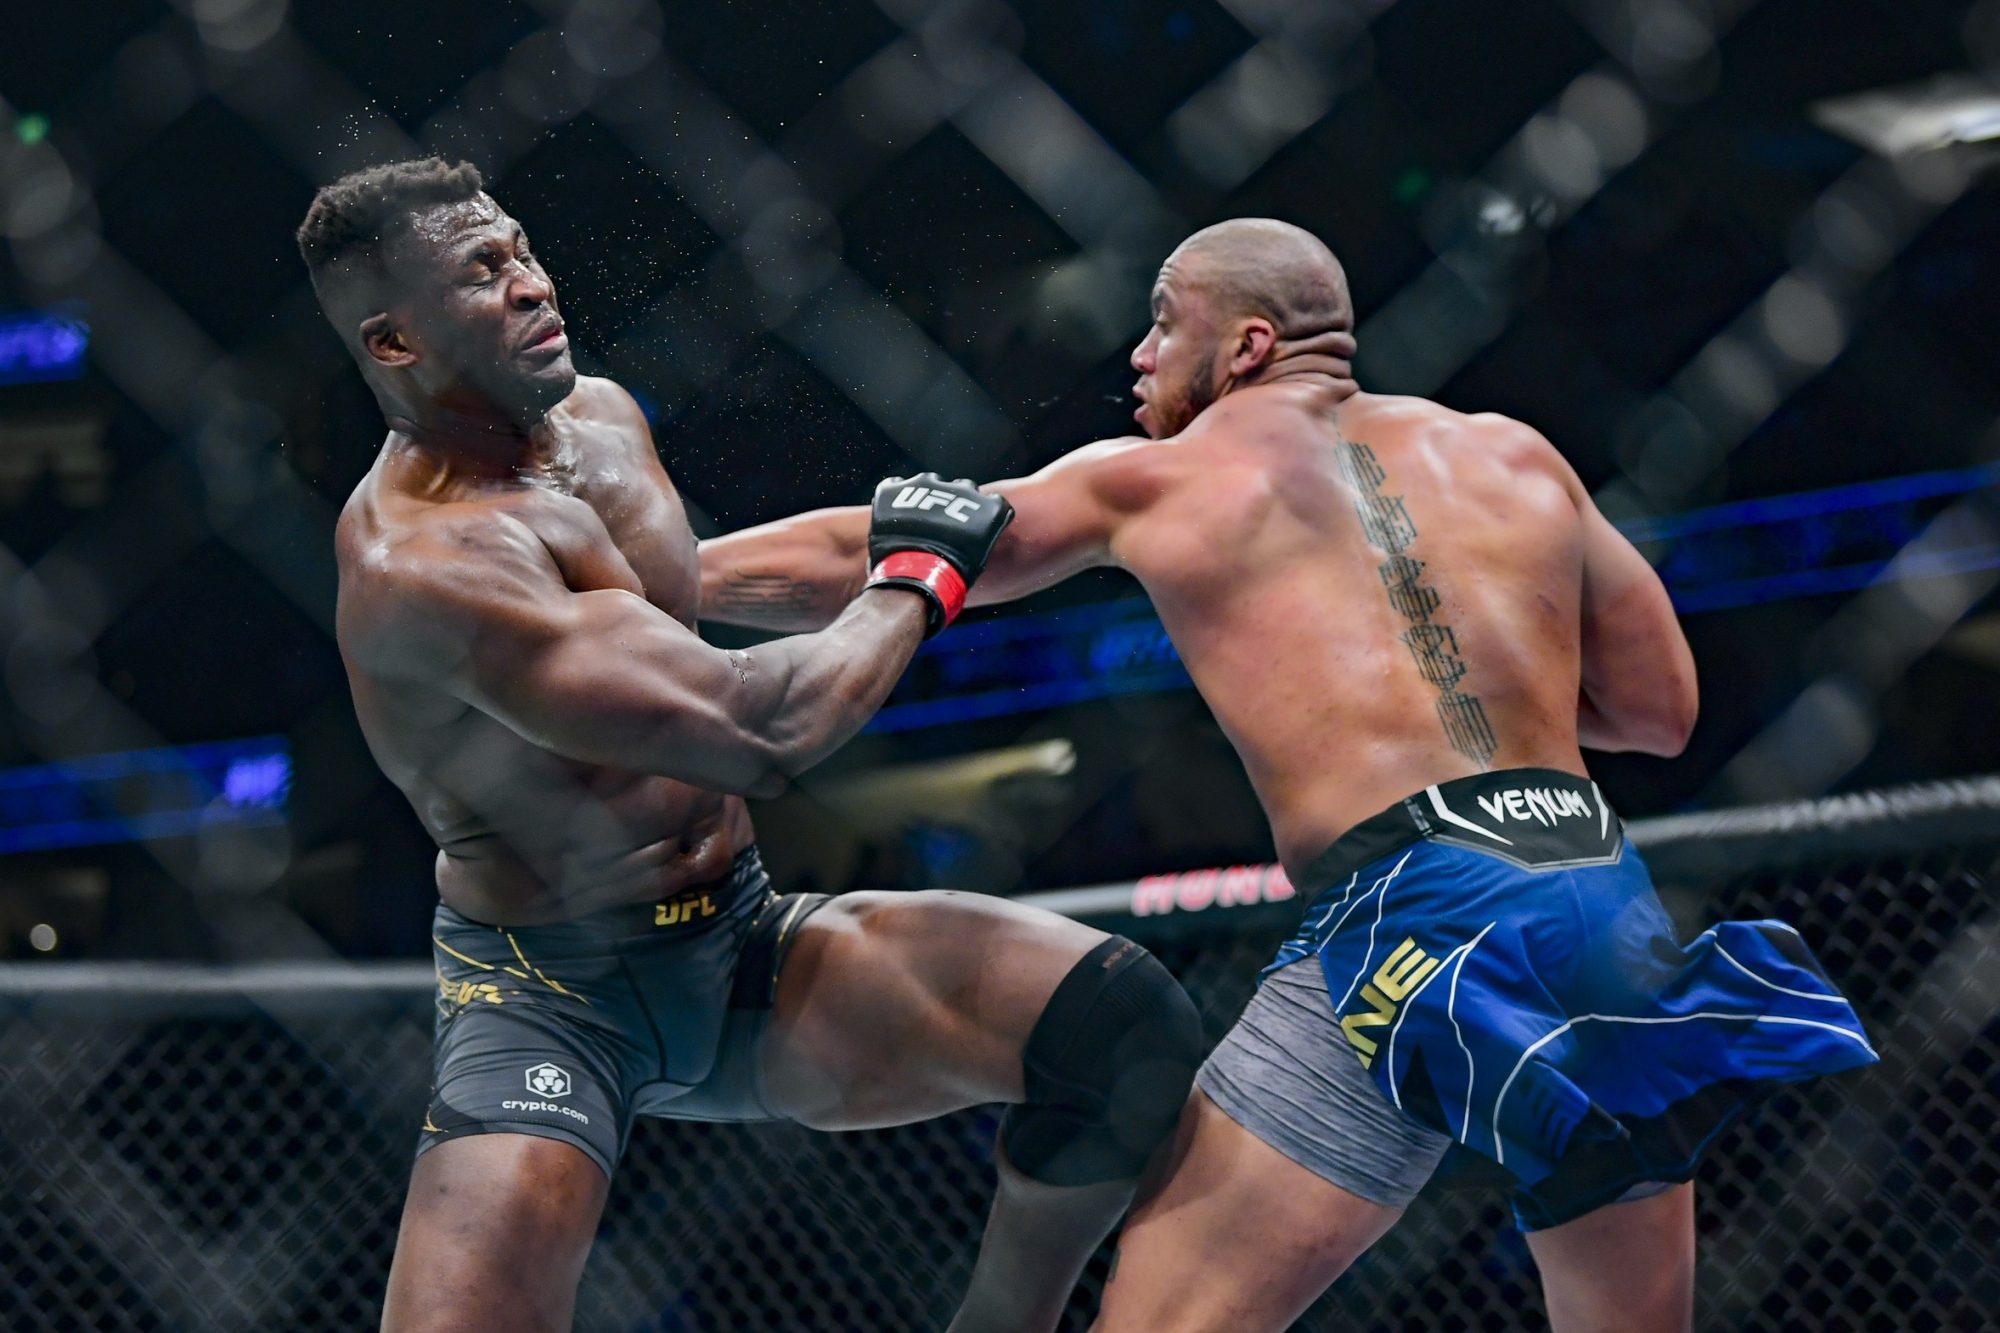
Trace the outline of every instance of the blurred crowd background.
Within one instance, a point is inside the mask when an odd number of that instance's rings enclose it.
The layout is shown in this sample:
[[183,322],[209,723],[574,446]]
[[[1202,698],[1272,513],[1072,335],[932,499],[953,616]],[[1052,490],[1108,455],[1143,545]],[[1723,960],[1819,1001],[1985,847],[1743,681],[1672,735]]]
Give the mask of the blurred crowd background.
[[[645,405],[662,455],[704,535],[867,495],[879,476],[930,467],[986,480],[1031,470],[1086,441],[1130,432],[1129,349],[1145,329],[1151,276],[1180,236],[1224,216],[1275,215],[1315,230],[1345,260],[1357,300],[1363,386],[1518,416],[1546,432],[1665,575],[1702,669],[1703,719],[1684,758],[1596,762],[1603,788],[1631,816],[1785,799],[2000,768],[1992,701],[2000,654],[2000,356],[2000,199],[1987,172],[2000,126],[2000,3],[1887,0],[574,0],[418,4],[352,0],[84,0],[7,6],[0,105],[0,957],[233,959],[420,955],[434,898],[429,844],[362,744],[333,638],[332,522],[384,434],[375,406],[315,305],[291,237],[317,186],[361,165],[433,153],[474,161],[556,279],[581,369],[619,378]],[[1239,767],[1130,580],[1106,572],[965,623],[929,646],[870,733],[757,816],[782,888],[959,887],[1007,894],[1269,858],[1267,835]]]

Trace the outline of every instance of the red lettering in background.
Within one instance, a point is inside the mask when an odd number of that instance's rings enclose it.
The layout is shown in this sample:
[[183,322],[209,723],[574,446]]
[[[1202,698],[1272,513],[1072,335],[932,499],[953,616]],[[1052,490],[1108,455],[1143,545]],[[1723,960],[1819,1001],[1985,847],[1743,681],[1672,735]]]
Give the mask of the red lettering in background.
[[1136,917],[1169,913],[1174,910],[1173,888],[1178,875],[1166,874],[1143,877],[1137,882],[1132,893],[1131,914]]
[[1239,866],[1228,867],[1221,872],[1217,896],[1218,905],[1226,907],[1255,905],[1259,901],[1266,875],[1266,868],[1261,866]]
[[1214,903],[1222,872],[1216,868],[1184,872],[1181,876],[1176,898],[1178,907],[1182,910],[1191,912],[1204,910]]
[[1285,901],[1296,896],[1296,890],[1280,866],[1239,866],[1211,868],[1142,877],[1133,887],[1130,908],[1132,916],[1162,915],[1176,911],[1197,912],[1212,907],[1243,907]]

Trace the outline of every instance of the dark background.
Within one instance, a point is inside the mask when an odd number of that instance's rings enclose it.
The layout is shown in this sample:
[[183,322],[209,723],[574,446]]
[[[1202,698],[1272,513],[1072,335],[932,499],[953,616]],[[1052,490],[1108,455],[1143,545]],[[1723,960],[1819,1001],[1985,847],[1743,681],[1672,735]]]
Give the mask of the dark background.
[[[1371,0],[1069,0],[1063,3],[378,4],[211,0],[179,5],[10,6],[0,78],[0,309],[63,310],[91,326],[91,363],[81,380],[0,386],[0,766],[266,734],[288,737],[296,765],[287,827],[0,856],[0,949],[25,955],[28,925],[61,917],[60,955],[232,957],[419,953],[433,900],[429,844],[360,741],[331,633],[331,522],[383,435],[379,414],[313,302],[291,236],[317,185],[359,165],[432,151],[476,161],[556,278],[581,369],[616,376],[647,405],[662,456],[706,534],[867,495],[878,476],[932,465],[986,479],[1031,470],[1084,441],[1129,431],[1129,346],[1143,333],[1151,272],[1184,233],[1229,215],[1275,215],[1317,231],[1347,263],[1361,317],[1363,384],[1519,416],[1556,440],[1614,519],[1641,524],[1714,506],[1994,462],[2000,394],[1990,315],[2000,304],[2000,203],[1974,149],[1883,160],[1815,121],[1816,100],[2000,66],[2000,6],[1841,0]],[[1704,715],[1686,756],[1592,765],[1630,816],[1982,772],[1996,767],[1988,486],[1906,504],[1884,531],[1781,530],[1770,550],[1727,534],[1647,547],[1664,560],[1743,559],[1747,570],[1873,567],[1930,532],[1954,557],[1863,588],[1767,593],[1684,615],[1704,681]],[[1270,855],[1266,832],[1229,748],[1192,692],[1155,690],[862,739],[764,818],[768,853],[786,884],[1040,889]],[[982,816],[889,812],[857,830],[841,802],[888,767],[1067,740],[1074,769],[990,784]],[[1135,595],[1128,579],[1089,575],[1010,615]]]

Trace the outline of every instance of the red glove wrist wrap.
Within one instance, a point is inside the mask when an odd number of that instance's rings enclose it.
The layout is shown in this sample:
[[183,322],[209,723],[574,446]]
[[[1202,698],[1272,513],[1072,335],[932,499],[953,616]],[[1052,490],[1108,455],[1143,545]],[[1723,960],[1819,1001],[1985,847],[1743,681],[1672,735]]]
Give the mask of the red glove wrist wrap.
[[896,551],[886,556],[871,570],[870,585],[888,579],[907,579],[920,583],[937,598],[943,612],[943,625],[949,625],[964,607],[968,584],[953,565],[942,557],[924,551]]

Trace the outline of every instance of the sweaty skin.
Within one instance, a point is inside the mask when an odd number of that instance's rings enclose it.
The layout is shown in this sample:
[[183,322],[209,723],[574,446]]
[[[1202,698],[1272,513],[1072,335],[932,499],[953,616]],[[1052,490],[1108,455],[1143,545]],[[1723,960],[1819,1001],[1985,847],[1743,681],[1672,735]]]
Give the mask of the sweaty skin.
[[[1425,786],[1497,767],[1545,767],[1585,775],[1581,747],[1672,755],[1684,745],[1697,708],[1692,659],[1659,578],[1598,511],[1561,455],[1532,428],[1496,415],[1467,416],[1424,400],[1362,394],[1350,375],[1352,314],[1339,264],[1314,237],[1279,222],[1239,219],[1196,234],[1166,262],[1154,293],[1154,325],[1132,356],[1143,438],[1092,443],[1031,476],[994,485],[1017,509],[971,602],[1018,598],[1093,565],[1125,568],[1143,584],[1199,690],[1237,748],[1271,822],[1280,859],[1303,888],[1309,863],[1348,828]],[[1285,1328],[1400,1215],[1314,1175],[1238,1125],[1197,1090],[1126,1226],[1096,1327],[1103,1333],[1254,1333]],[[1691,1185],[1632,1204],[1616,1204],[1529,1237],[1557,1333],[1678,1333],[1690,1323],[1694,1244]],[[834,508],[702,544],[703,599],[710,617],[787,631],[826,623],[861,585],[866,511]]]
[[[1021,596],[1092,565],[1117,565],[1143,584],[1196,685],[1238,751],[1271,822],[1282,863],[1294,876],[1346,829],[1423,786],[1495,767],[1536,766],[1584,774],[1580,747],[1678,751],[1693,717],[1693,664],[1653,571],[1598,512],[1558,452],[1532,429],[1500,416],[1467,416],[1424,400],[1359,393],[1352,381],[1314,370],[1271,374],[1219,397],[1170,438],[1093,443],[1030,477],[993,484],[1018,510],[971,602],[979,605]],[[704,543],[700,555],[710,617],[791,630],[819,623],[860,586],[865,510],[821,511]],[[1133,358],[1150,377],[1161,336],[1156,330]]]
[[[315,290],[383,409],[391,433],[339,522],[339,641],[369,745],[436,839],[442,900],[474,922],[525,927],[664,896],[724,874],[752,835],[740,795],[769,793],[853,734],[882,702],[922,638],[927,600],[891,584],[827,615],[825,629],[725,654],[693,634],[700,592],[694,540],[633,399],[610,381],[576,377],[550,282],[517,224],[486,195],[417,209],[373,263],[315,269]],[[754,1053],[758,1110],[809,1127],[840,1131],[905,1123],[985,1103],[1027,1101],[1026,1050],[1052,995],[1107,936],[1076,921],[979,894],[844,893],[795,926]],[[384,1303],[386,1333],[551,1333],[572,1326],[577,1285],[608,1194],[606,1172],[574,1143],[500,1129],[442,1141],[415,1162]],[[1016,1168],[1000,1144],[988,1229],[949,1333],[1028,1333],[1055,1328],[1078,1274],[1133,1195],[1133,1176],[1076,1186],[1050,1186]]]
[[529,926],[650,899],[723,875],[753,834],[739,795],[769,793],[845,739],[878,707],[921,637],[922,601],[911,594],[869,595],[827,632],[729,654],[705,645],[693,631],[700,592],[694,538],[635,402],[613,382],[575,375],[550,284],[516,222],[485,197],[426,214],[390,258],[395,285],[385,313],[360,322],[352,344],[392,427],[374,466],[347,503],[337,529],[338,636],[362,728],[383,771],[405,792],[438,846],[437,881],[443,902],[475,921]]
[[496,614],[512,596],[544,601],[587,592],[638,599],[692,631],[698,596],[692,530],[627,398],[609,382],[584,379],[548,419],[556,444],[538,466],[510,477],[465,475],[393,437],[341,516],[337,540],[343,584],[340,625],[357,712],[378,762],[409,799],[438,846],[437,881],[444,902],[474,920],[522,926],[670,894],[684,885],[719,877],[752,835],[741,800],[653,774],[576,761],[536,745],[491,715],[436,686],[437,662],[460,645],[428,642],[419,619],[394,606],[395,584],[416,578],[464,584],[490,593]]

